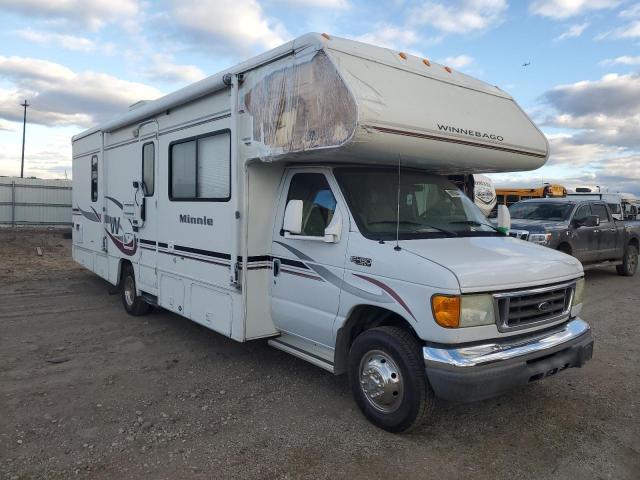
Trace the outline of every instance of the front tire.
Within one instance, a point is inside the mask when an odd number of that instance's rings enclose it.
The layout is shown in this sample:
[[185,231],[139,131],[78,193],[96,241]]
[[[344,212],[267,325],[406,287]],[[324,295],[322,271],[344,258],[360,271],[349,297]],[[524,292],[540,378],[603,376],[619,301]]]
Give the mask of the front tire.
[[137,292],[135,280],[135,276],[133,268],[130,264],[126,264],[123,268],[121,278],[120,290],[122,302],[125,309],[130,315],[137,316],[143,315],[149,312],[150,306],[141,296],[136,293]]
[[626,249],[623,257],[623,261],[622,265],[616,266],[617,274],[624,276],[632,276],[636,273],[638,266],[638,249],[633,245],[628,245]]
[[378,327],[364,332],[355,339],[349,353],[349,382],[356,402],[363,413],[373,424],[385,430],[395,433],[405,432],[415,428],[424,422],[433,411],[435,404],[435,396],[427,380],[419,343],[411,333],[398,327]]

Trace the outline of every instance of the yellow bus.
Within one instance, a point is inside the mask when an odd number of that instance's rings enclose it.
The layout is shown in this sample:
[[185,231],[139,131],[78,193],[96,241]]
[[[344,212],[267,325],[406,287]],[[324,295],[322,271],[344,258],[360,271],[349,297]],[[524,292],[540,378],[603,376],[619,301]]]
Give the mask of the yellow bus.
[[567,193],[567,189],[563,186],[558,184],[545,184],[544,186],[537,188],[496,188],[496,193],[497,205],[504,205],[509,206],[522,200],[537,198],[559,198],[566,197]]

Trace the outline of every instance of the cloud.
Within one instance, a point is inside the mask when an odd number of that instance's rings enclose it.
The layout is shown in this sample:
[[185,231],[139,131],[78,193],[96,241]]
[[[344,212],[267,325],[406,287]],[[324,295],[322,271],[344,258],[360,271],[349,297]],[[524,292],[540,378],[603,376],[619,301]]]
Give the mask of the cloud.
[[347,9],[351,8],[350,3],[346,0],[282,0],[286,3],[293,6],[310,7],[314,8],[333,9]]
[[140,83],[126,81],[107,74],[88,71],[76,72],[61,65],[43,60],[23,57],[0,57],[0,77],[11,81],[14,87],[10,89],[0,89],[0,118],[12,121],[22,121],[22,111],[19,105],[25,97],[32,106],[28,111],[28,118],[32,122],[50,126],[74,125],[86,127],[105,120],[126,110],[129,105],[141,99],[154,99],[162,94],[156,89]]
[[428,1],[412,10],[410,23],[419,26],[429,26],[447,34],[459,34],[485,30],[501,23],[508,7],[506,0],[460,0],[444,3]]
[[37,17],[68,22],[94,31],[102,28],[105,24],[117,21],[133,19],[138,15],[140,8],[138,0],[94,0],[90,1],[82,0],[0,0],[0,10],[3,10],[24,15],[30,18]]
[[556,20],[560,20],[575,16],[584,14],[592,10],[611,9],[617,6],[622,2],[619,0],[534,0],[529,5],[529,11],[533,14],[550,18]]
[[205,73],[201,69],[194,65],[186,65],[174,64],[172,56],[161,54],[156,54],[152,56],[152,65],[145,70],[145,76],[151,80],[163,82],[189,84],[200,80],[206,77]]
[[619,17],[624,18],[635,18],[640,17],[640,3],[637,3],[629,8],[621,11],[618,15]]
[[474,59],[472,57],[463,54],[463,55],[454,56],[450,56],[443,59],[438,60],[438,63],[452,67],[458,69],[462,68],[473,63]]
[[353,38],[359,41],[395,50],[403,51],[407,51],[408,47],[419,42],[420,38],[417,32],[413,29],[396,26],[388,24],[377,24],[372,32]]
[[571,25],[568,30],[563,33],[554,39],[559,42],[568,38],[573,38],[581,36],[582,34],[590,24],[587,22],[584,23]]
[[273,48],[284,43],[289,36],[282,24],[266,16],[257,0],[203,0],[193,3],[180,0],[171,0],[169,13],[171,21],[176,25],[179,35],[188,37],[193,41],[204,44],[210,49],[223,53],[232,53],[247,55],[259,50]]
[[611,158],[617,157],[625,154],[626,150],[622,147],[598,143],[583,143],[580,139],[575,136],[566,134],[558,134],[554,135],[547,135],[550,148],[550,155],[549,160],[546,165],[551,166],[565,165],[575,168],[601,162]]
[[51,47],[58,46],[69,50],[89,52],[95,49],[95,42],[87,38],[71,35],[36,31],[31,29],[24,29],[15,32],[19,37],[31,42]]
[[640,38],[640,20],[636,20],[625,26],[617,29],[613,31],[611,35],[615,38],[621,39],[628,38]]
[[5,121],[0,120],[0,131],[12,131],[15,129],[7,122],[3,122]]
[[545,120],[545,124],[560,128],[580,130],[575,137],[583,143],[598,143],[622,146],[628,148],[640,148],[640,73],[626,75],[608,74],[596,81],[583,81],[572,84],[558,86],[545,93],[542,98],[557,112]]
[[629,66],[640,65],[640,56],[622,56],[611,59],[607,59],[600,62],[600,65],[608,66],[617,65],[627,65]]

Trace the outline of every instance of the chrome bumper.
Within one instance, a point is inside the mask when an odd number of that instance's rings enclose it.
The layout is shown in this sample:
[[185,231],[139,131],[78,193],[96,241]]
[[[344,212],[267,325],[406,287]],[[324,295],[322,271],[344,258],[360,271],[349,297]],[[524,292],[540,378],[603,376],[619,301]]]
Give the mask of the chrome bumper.
[[516,340],[507,339],[503,341],[456,348],[444,348],[428,346],[423,347],[423,356],[426,367],[461,369],[495,363],[533,354],[542,353],[578,338],[590,331],[589,325],[581,319],[577,318],[563,325],[561,329],[549,331],[539,335],[530,336]]
[[557,328],[537,334],[487,343],[451,348],[428,346],[423,348],[426,375],[436,395],[446,400],[463,401],[476,401],[499,395],[513,388],[526,385],[569,368],[581,367],[592,357],[594,344],[589,325],[581,319],[576,318]]

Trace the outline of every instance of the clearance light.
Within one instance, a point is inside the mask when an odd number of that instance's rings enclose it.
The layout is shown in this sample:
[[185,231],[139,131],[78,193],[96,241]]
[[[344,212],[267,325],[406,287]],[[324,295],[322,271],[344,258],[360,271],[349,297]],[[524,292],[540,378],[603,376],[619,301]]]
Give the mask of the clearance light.
[[452,69],[450,67],[446,66],[444,68],[448,73],[452,73]]
[[326,39],[329,40],[332,38],[326,33],[322,33],[321,36]]
[[459,326],[460,316],[460,296],[434,295],[431,300],[433,313],[435,321],[441,326],[447,328],[456,328]]
[[399,55],[403,60],[407,60],[407,54],[403,52],[400,52]]
[[431,66],[431,64],[429,60],[427,59],[423,59],[422,63],[423,61],[423,65],[424,64],[429,67]]
[[584,292],[585,282],[584,277],[577,280],[572,305],[574,306],[583,303],[584,299]]

